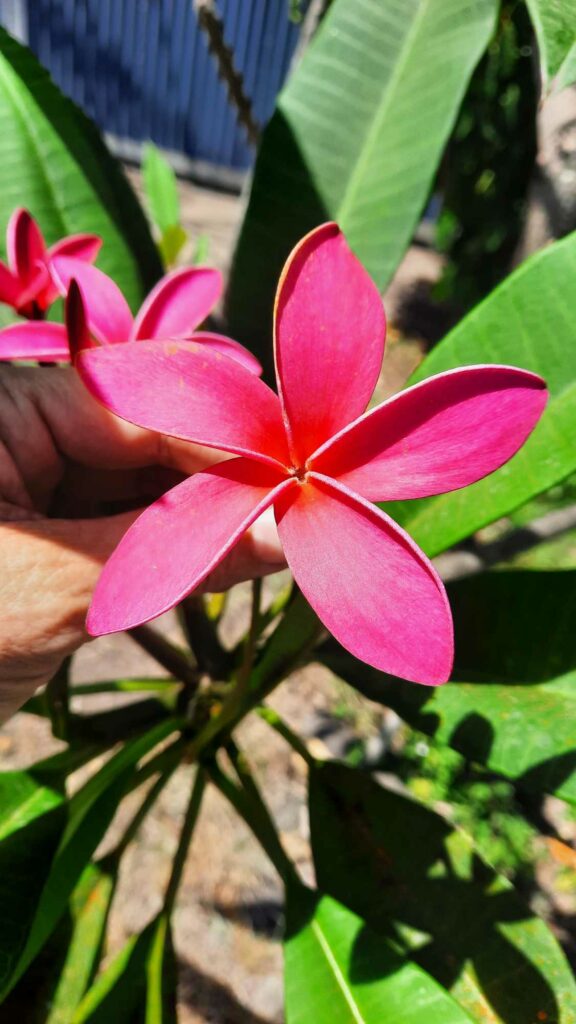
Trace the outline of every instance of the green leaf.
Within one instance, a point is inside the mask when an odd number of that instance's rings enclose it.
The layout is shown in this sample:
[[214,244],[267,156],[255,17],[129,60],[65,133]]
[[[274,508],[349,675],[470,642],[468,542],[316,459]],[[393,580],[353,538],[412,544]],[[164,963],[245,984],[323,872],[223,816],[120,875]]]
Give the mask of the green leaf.
[[385,790],[364,773],[330,762],[310,774],[311,837],[318,886],[362,916],[379,933],[402,943],[420,965],[451,991],[453,996],[477,1024],[526,1024],[540,1021],[573,1024],[576,1019],[576,984],[562,951],[546,925],[533,914],[508,883],[481,861],[468,838],[438,815],[399,794]]
[[4,990],[13,975],[28,938],[29,927],[49,872],[51,863],[66,824],[66,807],[59,780],[52,785],[45,785],[31,771],[0,773],[0,990]]
[[187,240],[187,233],[181,225],[176,224],[168,227],[164,230],[158,244],[159,250],[165,267],[169,268],[175,264],[178,256]]
[[176,1024],[175,994],[176,966],[170,924],[165,914],[161,913],[138,935],[131,938],[98,978],[83,1000],[72,1020],[72,1024],[130,1024],[136,1019],[144,1024]]
[[318,652],[321,662],[371,699],[389,706],[416,728],[457,749],[468,758],[510,778],[524,790],[551,793],[576,804],[576,753],[574,737],[574,695],[576,683],[576,571],[497,571],[449,584],[447,589],[454,616],[456,659],[452,683],[431,689],[385,675],[354,658],[330,639]]
[[[65,912],[70,895],[94,851],[105,834],[140,759],[175,730],[175,721],[164,722],[137,739],[130,741],[103,766],[66,805],[67,819],[53,856],[47,843],[44,849],[42,837],[29,844],[28,856],[37,862],[41,852],[48,869],[41,877],[42,886],[29,886],[35,893],[27,899],[23,899],[22,888],[7,888],[0,899],[0,919],[9,921],[14,913],[27,941],[6,964],[6,968],[0,979],[0,999],[4,998],[40,950]],[[7,872],[12,864],[10,848],[6,853]],[[11,869],[14,874],[20,869],[15,863]],[[21,829],[15,836],[23,835]]]
[[159,918],[153,937],[146,965],[146,1011],[145,1024],[177,1024],[176,1005],[175,999],[177,968],[170,922],[166,914],[162,914]]
[[472,72],[493,33],[498,3],[492,0],[334,0],[315,37],[278,100],[276,112],[264,133],[256,164],[251,195],[234,260],[228,300],[229,326],[234,336],[253,346],[260,357],[270,358],[270,329],[274,293],[282,265],[294,244],[308,231],[325,220],[338,220],[358,256],[381,288],[389,281],[411,239]]
[[8,771],[0,774],[0,843],[8,837],[33,822],[38,818],[62,804],[63,798],[61,787],[56,781],[52,784],[44,784],[41,775],[32,768],[27,771]]
[[148,141],[143,148],[142,172],[146,201],[151,218],[162,234],[168,229],[179,224],[180,214],[178,191],[176,177],[172,168],[156,146]]
[[470,1024],[471,1018],[459,1008],[449,995],[420,968],[399,956],[392,946],[340,903],[328,896],[320,896],[301,887],[289,887],[287,894],[287,935],[285,948],[286,1024],[425,1024]]
[[250,692],[260,700],[276,682],[291,672],[309,653],[322,629],[321,623],[300,592],[296,592],[283,614],[276,628],[268,639],[251,674],[249,684]]
[[518,454],[505,466],[485,479],[462,490],[419,501],[387,503],[387,509],[408,531],[429,555],[435,555],[509,512],[565,478],[576,469],[576,446],[573,441],[576,418],[576,360],[574,354],[574,324],[576,320],[576,305],[570,285],[576,275],[576,237],[575,233],[531,258],[470,313],[427,357],[409,383],[415,383],[434,374],[460,366],[479,363],[502,363],[526,368],[542,375],[546,380],[550,393],[549,404],[536,429]]
[[199,236],[196,241],[196,246],[193,259],[194,265],[204,265],[208,260],[210,245],[210,241],[207,235],[204,234]]
[[2,140],[2,161],[0,167],[0,242],[4,251],[4,228],[15,206],[26,206],[38,220],[49,244],[70,233],[92,232],[102,236],[104,244],[98,263],[118,284],[134,308],[162,272],[160,263],[142,211],[120,166],[107,150],[96,128],[71,101],[65,98],[30,52],[0,28],[0,136]]
[[109,872],[103,865],[90,863],[85,869],[71,899],[71,912],[73,928],[66,951],[65,959],[56,989],[51,1000],[46,1024],[69,1024],[96,970],[117,878],[116,872]]
[[569,85],[576,79],[576,7],[572,0],[526,0],[537,38],[540,54],[541,71],[544,88],[547,89],[552,78],[560,74],[562,88]]

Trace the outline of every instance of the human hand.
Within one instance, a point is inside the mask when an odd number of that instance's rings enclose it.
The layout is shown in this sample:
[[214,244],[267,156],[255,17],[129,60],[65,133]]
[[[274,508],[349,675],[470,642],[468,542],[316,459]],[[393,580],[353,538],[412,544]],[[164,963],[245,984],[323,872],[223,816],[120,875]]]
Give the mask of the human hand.
[[[223,458],[219,452],[142,430],[113,417],[88,394],[72,368],[29,368],[2,365],[0,371],[0,720],[9,716],[55,673],[62,660],[88,639],[84,625],[88,605],[101,568],[142,507],[168,489],[176,473],[191,474]],[[241,581],[279,570],[285,564],[272,517],[265,515],[253,525],[241,542],[203,583],[203,591],[222,591]]]

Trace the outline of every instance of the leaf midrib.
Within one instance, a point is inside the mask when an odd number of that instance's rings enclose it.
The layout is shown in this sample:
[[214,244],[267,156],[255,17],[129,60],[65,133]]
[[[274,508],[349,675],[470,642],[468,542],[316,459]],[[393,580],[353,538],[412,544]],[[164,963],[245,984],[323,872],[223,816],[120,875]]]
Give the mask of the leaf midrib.
[[332,951],[329,943],[318,921],[312,921],[312,930],[333,974],[356,1023],[357,1024],[368,1024],[365,1017],[363,1016],[347,985],[344,976]]

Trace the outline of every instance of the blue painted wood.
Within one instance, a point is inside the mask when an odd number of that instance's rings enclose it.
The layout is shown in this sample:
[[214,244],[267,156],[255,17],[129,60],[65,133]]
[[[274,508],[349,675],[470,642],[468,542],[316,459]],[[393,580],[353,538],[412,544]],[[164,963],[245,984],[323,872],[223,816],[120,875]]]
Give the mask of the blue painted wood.
[[[63,90],[85,108],[103,130],[125,140],[140,142],[149,138],[165,149],[217,166],[239,170],[249,168],[254,154],[230,104],[194,12],[192,0],[27,0],[29,44]],[[299,28],[288,19],[288,0],[218,0],[218,10],[223,20],[226,43],[233,49],[237,69],[243,74],[245,89],[253,102],[255,118],[261,126],[270,118],[277,93],[284,82],[297,41]]]

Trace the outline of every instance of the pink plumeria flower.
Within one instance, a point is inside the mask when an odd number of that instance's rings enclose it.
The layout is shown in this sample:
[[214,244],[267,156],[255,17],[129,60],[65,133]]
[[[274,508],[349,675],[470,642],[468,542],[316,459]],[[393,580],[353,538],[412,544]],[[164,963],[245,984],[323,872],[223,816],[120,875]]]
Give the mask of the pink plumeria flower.
[[325,224],[305,237],[292,253],[281,276],[275,306],[275,351],[279,396],[236,363],[202,347],[150,343],[142,353],[134,344],[82,352],[78,370],[93,394],[112,411],[132,423],[238,455],[184,481],[148,508],[127,532],[101,574],[89,612],[88,629],[93,636],[129,628],[159,616],[195,589],[232,549],[247,529],[268,507],[273,506],[284,553],[298,585],[328,630],[354,655],[382,671],[433,686],[449,679],[453,658],[453,628],[446,591],[434,567],[403,529],[371,502],[424,497],[464,487],[494,471],[513,456],[536,425],[548,398],[543,380],[533,373],[507,366],[470,366],[437,375],[400,393],[370,411],[364,412],[378,378],[384,350],[385,321],[380,294],[335,224]]
[[252,372],[261,373],[261,366],[252,354],[233,340],[212,332],[196,332],[197,326],[203,322],[216,303],[222,291],[222,279],[219,270],[203,267],[183,268],[165,275],[148,295],[134,319],[125,298],[115,282],[100,270],[71,257],[59,257],[52,260],[52,275],[61,295],[68,296],[72,281],[76,283],[72,315],[67,309],[67,325],[43,322],[13,324],[0,332],[0,358],[5,359],[49,359],[53,361],[70,361],[80,348],[145,340],[188,339],[194,336],[194,341],[234,358]]
[[33,319],[41,317],[58,296],[58,290],[51,277],[52,262],[57,257],[73,257],[81,263],[92,263],[96,258],[103,242],[97,235],[79,234],[66,237],[47,249],[41,230],[37,223],[26,209],[17,209],[11,216],[7,229],[7,243],[8,265],[0,261],[0,302],[10,305],[22,316]]

